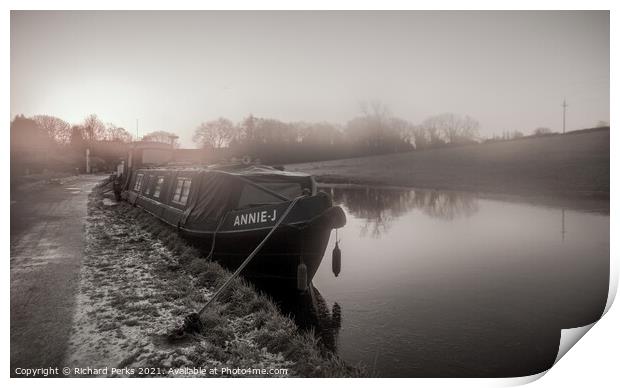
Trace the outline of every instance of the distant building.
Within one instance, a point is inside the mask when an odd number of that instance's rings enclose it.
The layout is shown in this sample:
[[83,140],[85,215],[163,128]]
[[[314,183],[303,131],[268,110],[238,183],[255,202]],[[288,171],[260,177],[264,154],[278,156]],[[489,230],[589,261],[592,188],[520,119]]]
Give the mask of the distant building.
[[202,149],[182,149],[174,149],[172,158],[174,163],[186,163],[190,164],[195,163],[204,163],[208,162],[205,157],[206,157],[206,152]]
[[202,164],[214,161],[209,159],[206,151],[202,149],[188,149],[174,148],[170,143],[166,143],[153,141],[137,141],[130,144],[128,162],[128,167],[157,166],[171,163],[192,164]]

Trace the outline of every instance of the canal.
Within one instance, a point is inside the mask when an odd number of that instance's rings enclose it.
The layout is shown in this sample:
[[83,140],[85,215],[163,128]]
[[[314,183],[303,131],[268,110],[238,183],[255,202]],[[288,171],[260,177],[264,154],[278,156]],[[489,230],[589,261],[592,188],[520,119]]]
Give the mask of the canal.
[[346,212],[348,224],[337,232],[342,253],[342,268],[337,277],[332,271],[331,254],[336,238],[333,233],[315,282],[313,311],[294,311],[298,323],[316,331],[325,346],[351,364],[362,364],[371,375],[382,377],[466,377],[500,377],[530,375],[547,369],[553,364],[558,350],[561,329],[582,326],[596,321],[602,314],[607,298],[609,278],[609,201],[597,201],[561,203],[547,200],[541,205],[464,193],[355,186],[323,187]]

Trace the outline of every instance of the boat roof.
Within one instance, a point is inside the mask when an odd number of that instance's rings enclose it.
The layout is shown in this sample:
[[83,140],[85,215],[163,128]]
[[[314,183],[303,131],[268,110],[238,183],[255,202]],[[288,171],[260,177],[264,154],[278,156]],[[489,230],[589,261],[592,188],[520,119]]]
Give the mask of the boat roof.
[[301,178],[310,176],[309,174],[301,172],[285,171],[271,166],[263,165],[226,164],[215,164],[213,165],[174,165],[160,166],[142,167],[137,170],[159,170],[182,171],[186,171],[199,172],[203,171],[212,172],[221,172],[232,175],[245,176],[284,176]]
[[[290,201],[302,194],[304,189],[311,189],[313,185],[313,180],[310,174],[295,172],[283,171],[273,167],[262,165],[219,164],[211,165],[166,166],[139,168],[132,175],[129,187],[135,187],[138,174],[145,174],[151,171],[155,173],[170,173],[177,176],[190,175],[197,176],[190,184],[191,189],[188,193],[184,207],[182,222],[186,227],[195,229],[206,228],[213,231],[220,221],[222,216],[231,210],[265,204],[272,204]],[[179,187],[178,181],[173,184],[169,179],[163,195],[157,202],[172,206],[176,205],[172,199],[175,193],[172,189]],[[143,193],[140,197],[152,199],[153,193]],[[174,223],[179,222],[178,218]],[[183,183],[180,187],[185,187]]]

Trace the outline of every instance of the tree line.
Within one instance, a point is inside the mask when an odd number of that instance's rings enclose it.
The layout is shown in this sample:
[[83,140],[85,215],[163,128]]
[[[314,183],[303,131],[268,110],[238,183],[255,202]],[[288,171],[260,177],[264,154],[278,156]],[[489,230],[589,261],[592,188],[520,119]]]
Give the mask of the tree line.
[[[434,148],[485,142],[505,141],[529,137],[520,131],[504,131],[501,136],[494,135],[484,139],[479,137],[480,123],[472,117],[448,113],[434,115],[416,124],[393,115],[385,105],[379,102],[361,103],[359,114],[343,125],[326,122],[284,122],[277,119],[257,117],[251,114],[236,123],[226,118],[202,122],[194,131],[193,140],[197,146],[203,150],[203,161],[212,162],[242,157],[246,155],[269,164],[291,163],[345,158]],[[43,170],[83,171],[85,150],[89,147],[92,157],[92,165],[97,170],[112,170],[119,161],[127,155],[129,145],[134,139],[127,130],[112,123],[106,123],[94,114],[90,114],[81,122],[73,125],[62,119],[51,115],[36,115],[29,118],[18,114],[11,122],[11,172],[23,175]],[[139,140],[166,143],[178,148],[178,136],[173,132],[158,130],[143,135]],[[552,136],[558,134],[547,127],[539,127],[529,136]],[[609,122],[597,122],[596,127],[609,127]]]
[[289,163],[363,156],[474,143],[478,141],[479,122],[471,117],[448,113],[430,117],[418,125],[392,115],[383,104],[362,104],[361,114],[347,122],[345,126],[324,122],[311,123],[305,122],[283,122],[276,119],[255,117],[251,114],[236,124],[225,117],[201,123],[194,132],[193,141],[206,152],[220,157],[241,157],[247,154],[268,163]]
[[86,148],[90,148],[93,156],[91,161],[94,169],[105,170],[112,170],[120,158],[125,156],[132,137],[125,129],[111,123],[105,123],[94,114],[90,114],[80,124],[72,125],[60,118],[49,115],[36,115],[29,118],[19,114],[12,120],[10,129],[11,149],[11,175],[26,175],[46,170],[57,171],[84,171],[84,157]]
[[[249,115],[237,123],[225,118],[202,122],[194,131],[193,142],[204,151],[202,161],[213,162],[248,156],[269,164],[291,163],[355,157],[477,143],[511,140],[527,137],[522,131],[504,131],[501,136],[495,135],[484,140],[479,137],[480,123],[472,117],[448,113],[431,116],[417,124],[395,116],[382,103],[365,103],[360,105],[360,114],[343,125],[326,122],[285,122],[271,118],[263,118]],[[60,118],[48,115],[36,115],[29,118],[19,114],[11,121],[11,173],[22,175],[44,170],[83,171],[85,150],[89,148],[91,152],[91,164],[95,170],[112,170],[119,161],[126,157],[129,145],[134,139],[127,130],[112,123],[104,123],[96,114],[90,114],[79,124],[72,125]],[[158,130],[143,135],[139,140],[166,143],[178,148],[178,136],[173,132]],[[539,127],[529,136],[549,136],[557,134],[546,127]],[[597,126],[608,126],[607,122],[599,122]]]
[[[363,103],[360,108],[360,114],[343,125],[324,122],[285,122],[271,118],[263,118],[249,115],[236,124],[225,118],[203,122],[195,129],[193,140],[204,152],[204,160],[213,161],[248,155],[265,163],[286,163],[343,158],[405,151],[477,142],[479,123],[469,116],[460,116],[450,113],[433,116],[418,125],[394,116],[383,103]],[[73,125],[62,119],[51,115],[36,115],[29,118],[19,114],[11,121],[11,153],[12,173],[24,174],[44,170],[83,171],[85,150],[90,148],[92,167],[97,170],[110,170],[127,154],[128,144],[135,139],[127,130],[112,123],[106,123],[94,114],[90,114],[82,122]],[[178,137],[175,133],[159,130],[143,135],[139,140],[161,142],[178,147]]]
[[[11,174],[24,175],[45,170],[56,171],[75,171],[84,172],[85,166],[85,154],[87,147],[91,154],[91,166],[96,170],[113,170],[120,160],[126,158],[130,143],[135,139],[127,130],[112,123],[106,123],[95,114],[91,114],[78,124],[72,125],[60,118],[49,115],[36,115],[29,118],[18,114],[11,122],[10,132],[11,142]],[[177,135],[166,131],[153,131],[143,136],[139,140],[169,143],[171,142],[176,146]]]

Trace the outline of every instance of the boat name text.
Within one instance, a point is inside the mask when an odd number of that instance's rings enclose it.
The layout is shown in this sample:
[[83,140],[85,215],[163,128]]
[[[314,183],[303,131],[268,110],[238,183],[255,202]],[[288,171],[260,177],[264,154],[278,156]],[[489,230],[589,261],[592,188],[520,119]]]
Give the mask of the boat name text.
[[268,222],[272,222],[276,220],[276,209],[273,209],[273,211],[266,211],[254,212],[238,215],[235,216],[234,222],[233,226],[239,226],[260,223]]

